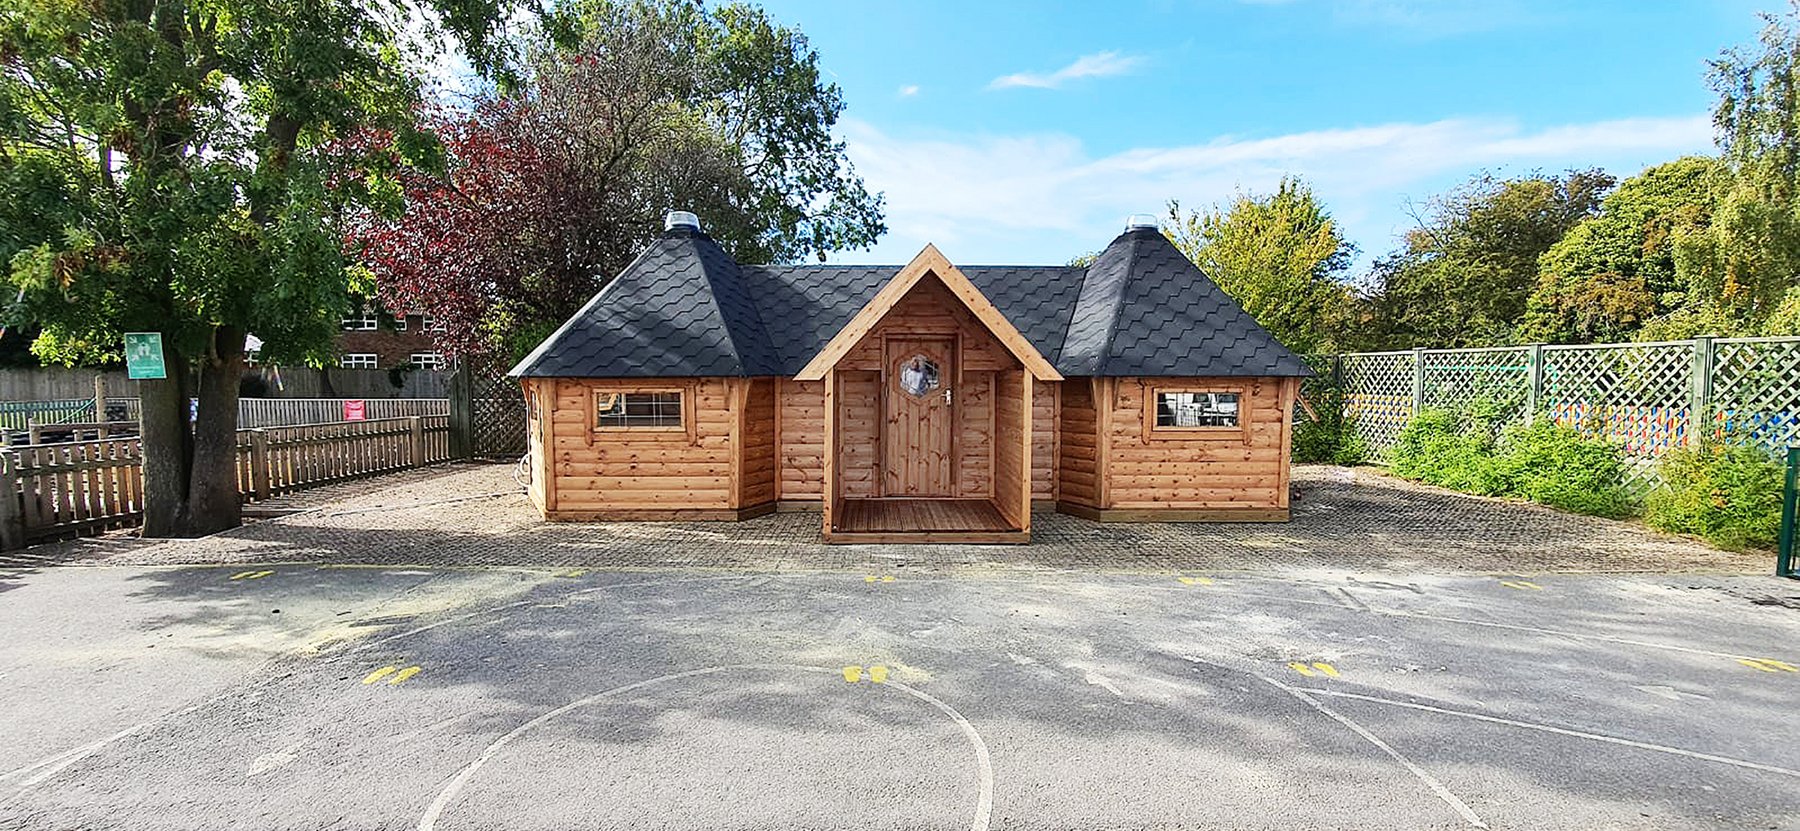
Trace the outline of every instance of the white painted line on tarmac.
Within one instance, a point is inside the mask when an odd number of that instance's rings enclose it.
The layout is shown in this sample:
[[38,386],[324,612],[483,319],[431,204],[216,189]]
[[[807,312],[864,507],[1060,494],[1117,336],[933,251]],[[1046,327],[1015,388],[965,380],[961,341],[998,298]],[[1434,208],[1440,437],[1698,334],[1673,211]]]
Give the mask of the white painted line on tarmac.
[[[638,689],[667,682],[739,670],[763,670],[796,671],[837,675],[841,670],[828,667],[770,664],[741,664],[709,667],[650,678],[607,690],[576,700],[544,713],[516,727],[493,742],[446,784],[421,817],[417,827],[418,831],[434,831],[438,819],[474,775],[514,739],[571,711]],[[993,794],[993,776],[990,756],[984,741],[969,721],[953,708],[935,697],[891,678],[883,687],[901,690],[941,711],[961,728],[975,753],[978,767],[978,793],[976,809],[970,827],[971,831],[987,831],[990,823]]]
[[1643,750],[1663,753],[1790,777],[1800,778],[1800,771],[1781,767],[1601,734],[1440,707],[1337,690],[1303,688],[1299,690],[1309,695],[1323,695],[1352,699],[1521,728],[1618,745]]
[[1258,674],[1257,678],[1288,693],[1321,713],[1346,727],[1388,755],[1425,783],[1434,794],[1452,808],[1471,826],[1484,829],[1488,828],[1487,824],[1465,803],[1434,776],[1413,762],[1373,733],[1348,717],[1326,706],[1308,695],[1302,690]]
[[1293,687],[1252,671],[1229,666],[1188,655],[1182,657],[1191,662],[1250,675],[1286,693],[1347,728],[1376,747],[1399,763],[1428,787],[1437,797],[1448,805],[1472,827],[1486,829],[1487,825],[1472,809],[1435,777],[1358,723],[1306,695],[1313,690]]
[[222,693],[178,711],[171,712],[140,723],[101,739],[4,774],[0,776],[1,781],[38,770],[36,774],[21,781],[13,792],[0,802],[0,808],[5,808],[28,790],[115,742],[129,737],[169,719],[189,714],[227,695]]

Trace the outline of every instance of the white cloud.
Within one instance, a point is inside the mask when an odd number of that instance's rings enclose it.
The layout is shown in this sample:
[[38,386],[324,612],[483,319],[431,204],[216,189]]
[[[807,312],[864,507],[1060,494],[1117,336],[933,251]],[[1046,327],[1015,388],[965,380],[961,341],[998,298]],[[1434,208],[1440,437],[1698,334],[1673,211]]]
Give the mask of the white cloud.
[[1144,58],[1137,56],[1122,55],[1115,51],[1105,51],[1079,57],[1068,65],[1049,73],[1020,72],[996,78],[987,86],[991,89],[1000,89],[1022,87],[1053,89],[1058,88],[1069,81],[1083,78],[1117,76],[1131,73],[1144,63]]
[[898,91],[899,96],[905,98],[916,97],[920,91],[920,85],[903,85]]
[[1509,120],[1463,119],[1322,130],[1259,138],[1225,136],[1190,145],[1132,149],[1096,158],[1077,139],[1063,134],[900,137],[853,119],[842,123],[849,153],[870,188],[886,193],[890,233],[874,251],[847,255],[863,262],[905,260],[929,241],[966,262],[1056,262],[1104,244],[1119,228],[1122,217],[1135,212],[1161,212],[1171,197],[1195,208],[1227,199],[1238,189],[1269,191],[1284,173],[1307,178],[1365,251],[1380,252],[1403,223],[1405,201],[1423,198],[1484,168],[1559,169],[1600,165],[1628,175],[1643,165],[1710,148],[1712,129],[1707,116],[1626,119],[1528,130]]

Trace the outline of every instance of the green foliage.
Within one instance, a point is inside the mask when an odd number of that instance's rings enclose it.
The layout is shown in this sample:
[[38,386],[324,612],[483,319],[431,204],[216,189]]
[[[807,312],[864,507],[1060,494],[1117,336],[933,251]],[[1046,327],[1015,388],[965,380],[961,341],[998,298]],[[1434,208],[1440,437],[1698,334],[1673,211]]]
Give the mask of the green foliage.
[[1577,513],[1607,517],[1622,517],[1631,514],[1634,502],[1624,483],[1624,464],[1616,448],[1583,436],[1544,417],[1503,427],[1503,414],[1493,405],[1479,404],[1465,411],[1424,410],[1404,428],[1392,453],[1392,469],[1397,475],[1469,493],[1526,499]]
[[45,360],[67,363],[100,359],[117,350],[122,330],[161,331],[170,355],[192,365],[230,363],[248,331],[264,339],[266,358],[328,358],[347,288],[336,220],[356,203],[358,189],[336,186],[347,161],[333,153],[335,139],[360,126],[390,127],[396,142],[417,141],[410,129],[428,42],[447,29],[480,66],[491,67],[506,53],[497,31],[512,11],[499,0],[426,0],[410,25],[390,7],[347,0],[296,3],[255,0],[84,2],[60,0],[0,5],[0,246],[9,265],[0,289],[25,296],[6,313],[6,322],[38,327],[35,351]]
[[1486,174],[1431,202],[1418,227],[1408,234],[1403,249],[1376,262],[1372,277],[1374,294],[1370,308],[1375,337],[1385,348],[1478,346],[1510,342],[1525,313],[1527,300],[1538,278],[1538,260],[1571,229],[1595,214],[1615,179],[1596,169],[1569,172],[1559,177],[1539,174],[1502,181]]
[[1772,328],[1777,312],[1800,285],[1800,135],[1794,128],[1800,121],[1800,97],[1794,93],[1800,77],[1800,11],[1780,16],[1764,15],[1765,25],[1756,50],[1729,49],[1711,64],[1709,79],[1718,97],[1713,116],[1728,173],[1709,224],[1677,242],[1676,255],[1688,301],[1668,334],[1707,331],[1719,334],[1782,334],[1795,332],[1787,314]]
[[1347,416],[1342,386],[1331,382],[1322,373],[1320,377],[1306,379],[1302,387],[1302,396],[1310,407],[1306,418],[1295,420],[1292,437],[1292,456],[1294,462],[1343,465],[1355,465],[1364,462],[1368,455],[1367,444],[1356,430],[1353,419]]
[[1689,157],[1652,167],[1625,181],[1602,201],[1599,215],[1580,222],[1539,259],[1539,274],[1518,339],[1530,342],[1575,343],[1627,341],[1651,321],[1665,321],[1685,308],[1687,294],[1676,265],[1676,242],[1707,227],[1716,202],[1715,187],[1725,168],[1716,158]]
[[1775,545],[1779,532],[1784,480],[1784,469],[1763,450],[1748,443],[1708,440],[1694,446],[1671,450],[1660,463],[1661,484],[1648,494],[1645,505],[1645,522],[1661,531],[1698,535],[1713,545],[1730,550],[1769,549]]
[[1175,245],[1289,349],[1304,353],[1343,348],[1339,335],[1348,328],[1352,315],[1352,294],[1343,276],[1356,251],[1307,184],[1297,178],[1284,177],[1272,195],[1240,194],[1227,206],[1183,213],[1178,203],[1171,202],[1169,234]]

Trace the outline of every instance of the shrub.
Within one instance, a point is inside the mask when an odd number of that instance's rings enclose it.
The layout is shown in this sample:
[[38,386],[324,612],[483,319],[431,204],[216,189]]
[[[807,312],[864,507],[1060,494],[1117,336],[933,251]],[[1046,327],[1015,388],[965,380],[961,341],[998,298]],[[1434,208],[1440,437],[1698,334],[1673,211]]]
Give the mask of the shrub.
[[1706,440],[1696,446],[1674,449],[1660,463],[1661,482],[1646,498],[1645,521],[1658,530],[1698,535],[1714,545],[1731,551],[1774,547],[1779,533],[1784,477],[1783,467],[1757,446],[1737,442]]
[[1498,478],[1505,482],[1510,494],[1576,513],[1615,518],[1627,516],[1633,512],[1634,499],[1625,485],[1625,465],[1617,450],[1606,443],[1584,438],[1573,429],[1556,424],[1548,418],[1538,418],[1527,424],[1509,428],[1502,441],[1502,452],[1494,461]]
[[1402,430],[1392,454],[1392,470],[1400,476],[1478,495],[1518,497],[1583,514],[1610,517],[1628,516],[1634,503],[1624,483],[1624,464],[1615,447],[1585,438],[1573,430],[1543,418],[1503,428],[1503,413],[1493,406],[1479,404],[1464,412],[1431,409],[1420,413]]
[[1313,416],[1294,424],[1292,438],[1293,462],[1305,463],[1353,465],[1363,462],[1367,456],[1367,445],[1354,428],[1354,421],[1345,415],[1343,397],[1340,390],[1328,387],[1313,393]]

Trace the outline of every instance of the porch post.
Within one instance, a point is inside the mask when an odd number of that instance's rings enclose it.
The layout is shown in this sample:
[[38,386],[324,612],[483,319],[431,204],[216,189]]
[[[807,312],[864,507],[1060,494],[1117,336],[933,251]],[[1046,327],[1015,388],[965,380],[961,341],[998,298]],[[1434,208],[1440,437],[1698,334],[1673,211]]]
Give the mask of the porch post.
[[837,371],[833,368],[826,371],[823,381],[824,389],[824,411],[823,416],[824,428],[822,454],[822,534],[828,539],[833,532],[838,488],[836,477],[837,447],[837,412],[836,399]]

